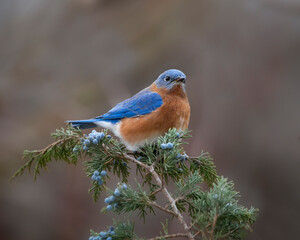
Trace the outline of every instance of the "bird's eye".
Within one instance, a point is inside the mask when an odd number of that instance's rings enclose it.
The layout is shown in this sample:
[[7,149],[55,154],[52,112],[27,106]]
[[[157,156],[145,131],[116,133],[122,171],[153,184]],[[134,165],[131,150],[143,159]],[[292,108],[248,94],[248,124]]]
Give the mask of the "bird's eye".
[[171,77],[170,79],[170,76],[166,76],[164,80],[166,81],[170,81]]

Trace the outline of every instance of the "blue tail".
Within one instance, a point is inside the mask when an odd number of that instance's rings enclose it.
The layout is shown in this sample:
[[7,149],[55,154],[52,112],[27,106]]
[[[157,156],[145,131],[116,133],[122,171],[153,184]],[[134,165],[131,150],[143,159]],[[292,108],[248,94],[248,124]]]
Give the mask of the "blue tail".
[[94,128],[98,126],[93,122],[98,121],[94,119],[90,119],[88,120],[73,120],[67,121],[65,122],[72,123],[70,124],[74,127],[80,128],[78,129],[83,129]]

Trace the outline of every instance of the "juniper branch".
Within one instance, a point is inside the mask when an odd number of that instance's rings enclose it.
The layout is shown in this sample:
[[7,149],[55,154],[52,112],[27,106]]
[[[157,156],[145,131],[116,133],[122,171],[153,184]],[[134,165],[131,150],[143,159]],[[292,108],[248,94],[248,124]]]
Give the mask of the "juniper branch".
[[35,150],[31,151],[25,150],[23,154],[23,160],[28,159],[28,161],[20,168],[15,172],[10,181],[12,181],[15,177],[23,174],[27,168],[29,172],[34,162],[35,162],[34,175],[34,180],[36,180],[38,174],[40,174],[40,168],[47,169],[47,164],[53,159],[58,160],[62,160],[70,164],[77,164],[77,156],[74,155],[72,151],[73,147],[79,142],[80,137],[82,137],[82,134],[80,130],[69,127],[66,130],[62,128],[51,135],[56,141],[44,148],[39,150]]
[[[30,170],[31,166],[35,163],[34,174],[34,180],[42,167],[47,169],[47,164],[52,160],[62,160],[70,164],[76,164],[81,155],[86,155],[89,159],[84,163],[87,175],[92,178],[92,186],[91,190],[95,202],[99,197],[100,193],[105,190],[111,193],[114,198],[113,202],[118,207],[112,206],[107,210],[112,210],[116,213],[139,211],[139,215],[143,218],[149,213],[154,213],[154,209],[165,212],[176,218],[184,229],[184,233],[168,234],[167,227],[163,225],[164,232],[161,236],[152,238],[150,240],[174,238],[203,239],[241,239],[246,230],[251,230],[250,226],[255,222],[257,210],[253,208],[248,209],[238,204],[238,193],[234,191],[233,183],[222,177],[218,177],[212,159],[208,153],[203,153],[198,157],[187,157],[181,145],[185,143],[181,140],[190,136],[187,131],[179,134],[176,129],[172,129],[164,136],[159,137],[157,142],[147,143],[140,152],[134,153],[127,151],[122,143],[110,137],[105,130],[101,133],[96,131],[84,136],[80,130],[69,127],[65,129],[57,130],[52,136],[56,141],[41,150],[24,151],[24,159],[28,160],[11,178],[22,174],[26,169]],[[128,161],[134,163],[137,168],[137,175],[140,174],[143,180],[143,186],[146,185],[151,189],[146,193],[138,183],[139,192],[127,186],[117,195],[106,187],[106,182],[109,177],[106,172],[107,171],[121,178],[123,182],[127,182],[131,167],[127,165]],[[134,233],[134,226],[128,221],[124,223],[118,221],[116,225],[113,239],[119,240],[128,239],[138,239]],[[161,191],[167,202],[167,206],[162,206],[156,202],[156,195]],[[170,179],[174,182],[178,189],[172,195],[167,188]],[[183,217],[183,213],[189,214],[191,224],[187,226],[187,220]],[[209,190],[204,190],[200,187],[204,182],[209,186]],[[93,240],[101,235],[92,231]],[[106,233],[112,237],[112,231]],[[171,148],[166,149],[166,146],[171,144]],[[121,183],[117,188],[121,189]],[[101,172],[102,177],[98,176]]]
[[159,176],[152,165],[150,166],[149,166],[138,161],[134,158],[126,154],[125,157],[132,162],[133,162],[143,167],[149,171],[151,173],[159,187],[161,188],[163,193],[168,200],[174,212],[174,215],[179,221],[182,225],[189,239],[193,240],[194,238],[192,233],[191,233],[189,228],[183,217],[178,209],[174,200],[169,192],[165,186],[163,185],[161,180]]
[[218,214],[216,214],[213,220],[213,221],[210,233],[211,237],[209,238],[212,240],[214,239],[214,234],[216,223],[218,218]]
[[166,208],[161,206],[155,202],[154,201],[150,201],[149,204],[161,210],[162,211],[163,211],[170,214],[174,216],[175,214],[176,216],[175,212],[172,211]]
[[188,235],[183,233],[179,233],[175,234],[170,234],[162,236],[160,236],[153,238],[147,240],[158,240],[172,238],[179,238],[181,237],[188,238]]

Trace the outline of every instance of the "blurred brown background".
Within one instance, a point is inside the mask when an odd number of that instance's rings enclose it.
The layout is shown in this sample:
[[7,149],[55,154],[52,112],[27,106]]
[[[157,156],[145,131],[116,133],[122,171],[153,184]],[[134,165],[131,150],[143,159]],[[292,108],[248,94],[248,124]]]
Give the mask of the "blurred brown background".
[[[178,68],[187,74],[187,88],[192,110],[190,126],[194,136],[185,150],[191,155],[199,154],[201,149],[210,152],[214,158],[219,173],[233,180],[242,196],[241,203],[249,207],[252,205],[260,209],[259,217],[247,239],[299,239],[300,198],[299,187],[300,174],[300,4],[299,0],[229,0],[181,1],[175,0],[153,1],[89,0],[1,0],[0,5],[0,143],[1,150],[0,171],[0,239],[88,239],[90,227],[98,231],[111,224],[111,215],[100,214],[102,200],[95,204],[87,192],[91,182],[85,175],[80,162],[77,168],[61,163],[50,164],[49,172],[43,172],[36,183],[28,173],[9,184],[9,178],[23,162],[21,158],[22,150],[41,148],[51,142],[49,134],[64,125],[64,120],[89,118],[102,114],[115,104],[149,85],[163,71],[170,68]],[[148,237],[155,236],[165,215],[158,215],[149,217],[145,225],[137,223],[138,233]],[[177,223],[173,223],[169,225],[173,230]]]

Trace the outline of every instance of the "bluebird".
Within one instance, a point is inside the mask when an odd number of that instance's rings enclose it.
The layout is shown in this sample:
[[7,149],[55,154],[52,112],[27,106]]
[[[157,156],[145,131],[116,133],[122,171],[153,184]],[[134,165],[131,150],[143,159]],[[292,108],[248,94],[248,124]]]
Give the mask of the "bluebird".
[[175,128],[179,131],[187,130],[190,117],[190,107],[185,88],[186,77],[184,73],[175,69],[171,69],[164,72],[148,87],[142,90],[132,97],[121,102],[106,113],[100,116],[91,119],[83,120],[72,120],[67,122],[71,123],[73,127],[77,127],[83,129],[98,127],[106,128],[112,131],[125,145],[130,150],[135,151],[144,145],[146,141],[153,141],[159,136],[167,132],[171,128]]

